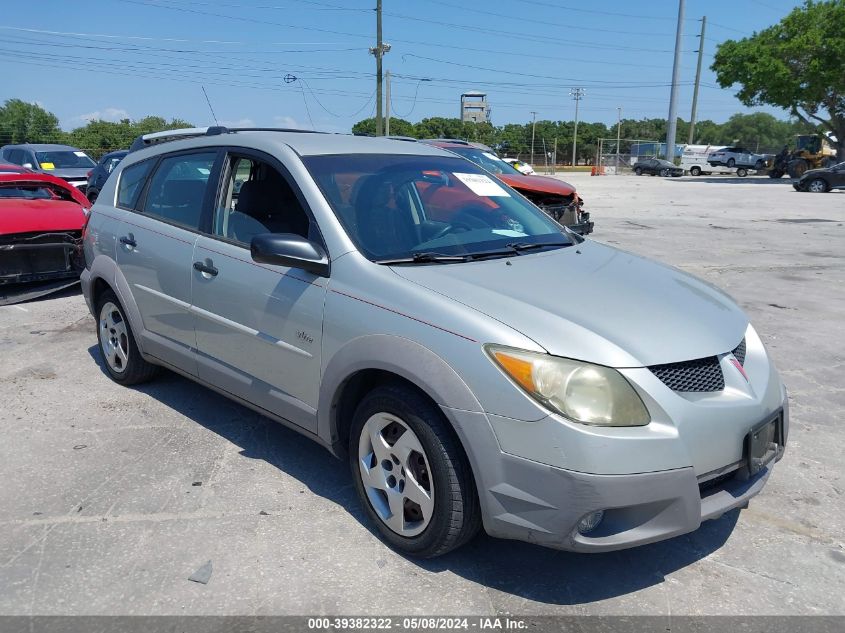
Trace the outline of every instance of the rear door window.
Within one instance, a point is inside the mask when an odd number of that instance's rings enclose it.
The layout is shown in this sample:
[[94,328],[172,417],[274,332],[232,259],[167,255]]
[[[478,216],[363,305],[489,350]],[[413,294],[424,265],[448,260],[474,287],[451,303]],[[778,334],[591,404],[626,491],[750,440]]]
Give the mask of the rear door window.
[[216,151],[173,156],[162,159],[151,179],[143,208],[144,213],[193,230],[199,230],[204,200],[217,155]]

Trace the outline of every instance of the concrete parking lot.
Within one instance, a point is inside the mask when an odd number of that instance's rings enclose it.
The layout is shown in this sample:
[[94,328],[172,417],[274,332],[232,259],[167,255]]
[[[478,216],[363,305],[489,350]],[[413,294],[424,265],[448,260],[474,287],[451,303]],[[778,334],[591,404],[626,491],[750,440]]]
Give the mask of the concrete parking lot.
[[[786,179],[711,177],[673,179],[576,175],[563,177],[577,185],[596,221],[594,239],[668,262],[724,288],[748,311],[791,391],[792,428],[786,456],[750,508],[707,523],[695,533],[633,550],[600,555],[575,555],[482,536],[459,551],[434,561],[408,561],[383,545],[365,521],[345,465],[299,435],[182,378],[166,372],[150,384],[127,390],[110,381],[99,363],[93,321],[77,291],[0,310],[0,614],[733,614],[845,614],[845,380],[845,193],[796,194]],[[214,572],[205,586],[187,578],[209,560]],[[581,280],[571,277],[574,300]]]

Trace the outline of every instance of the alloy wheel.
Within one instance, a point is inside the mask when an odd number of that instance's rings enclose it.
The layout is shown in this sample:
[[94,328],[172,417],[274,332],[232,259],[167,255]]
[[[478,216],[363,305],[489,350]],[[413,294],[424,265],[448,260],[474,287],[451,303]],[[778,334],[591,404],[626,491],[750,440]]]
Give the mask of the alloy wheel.
[[126,323],[118,307],[113,302],[106,302],[100,312],[99,322],[100,336],[100,343],[104,358],[112,370],[117,373],[121,373],[126,370],[129,354],[129,343]]
[[358,452],[360,476],[369,502],[382,522],[394,532],[405,537],[413,537],[424,531],[431,521],[434,510],[434,487],[428,457],[418,437],[404,421],[392,414],[381,412],[371,416],[364,425],[360,435]]
[[826,184],[823,180],[819,179],[815,179],[809,183],[808,188],[810,192],[818,193],[822,193],[826,191]]

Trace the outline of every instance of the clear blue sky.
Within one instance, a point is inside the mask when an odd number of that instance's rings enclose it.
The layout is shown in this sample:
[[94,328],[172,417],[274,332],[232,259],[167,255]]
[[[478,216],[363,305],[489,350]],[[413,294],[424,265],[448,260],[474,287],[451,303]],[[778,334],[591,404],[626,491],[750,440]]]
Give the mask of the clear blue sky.
[[[93,117],[110,120],[154,114],[185,119],[199,126],[213,121],[201,89],[204,85],[220,122],[232,125],[287,126],[342,131],[374,112],[375,63],[367,48],[375,43],[375,0],[41,0],[37,3],[5,2],[0,30],[0,100],[14,97],[38,103],[58,116],[64,129],[72,129]],[[588,92],[581,104],[581,120],[614,122],[620,105],[626,118],[667,117],[678,0],[580,2],[549,0],[384,0],[384,40],[392,45],[384,64],[394,75],[392,102],[395,114],[414,121],[430,116],[457,117],[460,92],[476,89],[485,90],[493,107],[493,123],[526,122],[536,110],[538,119],[569,120],[575,115],[569,88],[582,85]],[[709,67],[716,45],[725,39],[742,37],[776,22],[799,3],[791,0],[687,0],[684,28],[679,117],[689,118],[701,15],[708,17],[699,117],[723,121],[736,112],[748,112],[728,90],[720,90]],[[785,119],[786,113],[764,108]]]

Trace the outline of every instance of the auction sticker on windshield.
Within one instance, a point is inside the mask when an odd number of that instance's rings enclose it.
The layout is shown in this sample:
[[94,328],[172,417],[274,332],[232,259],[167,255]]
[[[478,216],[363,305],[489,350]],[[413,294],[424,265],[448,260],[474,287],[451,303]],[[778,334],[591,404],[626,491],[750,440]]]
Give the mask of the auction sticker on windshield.
[[462,173],[453,172],[454,175],[474,193],[479,196],[488,197],[510,197],[509,193],[487,176],[482,174]]

